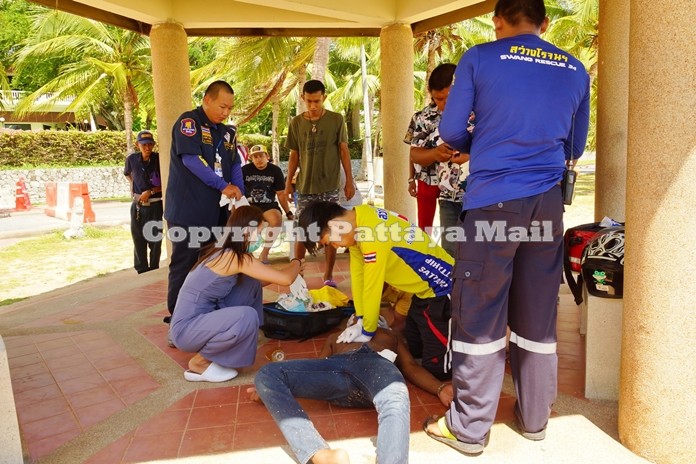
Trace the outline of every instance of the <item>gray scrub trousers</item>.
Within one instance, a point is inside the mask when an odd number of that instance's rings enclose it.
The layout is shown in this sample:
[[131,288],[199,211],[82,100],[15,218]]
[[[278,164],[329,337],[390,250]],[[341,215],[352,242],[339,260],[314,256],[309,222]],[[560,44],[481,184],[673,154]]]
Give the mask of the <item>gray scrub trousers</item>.
[[453,341],[453,382],[457,399],[446,413],[447,424],[453,433],[460,441],[483,444],[495,417],[505,369],[506,325],[510,327],[510,360],[517,399],[515,410],[525,431],[536,432],[546,427],[557,389],[556,322],[557,314],[557,298],[561,281],[562,264],[563,208],[560,187],[555,185],[551,190],[535,196],[507,201],[467,211],[462,224],[467,241],[458,243],[458,253],[453,272],[452,313]]

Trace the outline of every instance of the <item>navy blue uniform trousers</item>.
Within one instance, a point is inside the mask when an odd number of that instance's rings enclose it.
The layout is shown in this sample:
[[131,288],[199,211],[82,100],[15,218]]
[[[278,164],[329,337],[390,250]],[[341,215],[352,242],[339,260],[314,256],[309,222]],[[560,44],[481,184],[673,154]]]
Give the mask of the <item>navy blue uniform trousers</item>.
[[458,244],[452,296],[453,356],[453,384],[455,388],[455,399],[446,415],[448,427],[460,441],[483,444],[495,417],[505,369],[506,325],[510,327],[510,361],[517,398],[515,409],[526,432],[538,432],[546,426],[557,389],[556,321],[557,317],[557,298],[561,281],[562,258],[563,208],[560,187],[556,186],[540,195],[503,202],[467,211],[462,223],[466,239]]

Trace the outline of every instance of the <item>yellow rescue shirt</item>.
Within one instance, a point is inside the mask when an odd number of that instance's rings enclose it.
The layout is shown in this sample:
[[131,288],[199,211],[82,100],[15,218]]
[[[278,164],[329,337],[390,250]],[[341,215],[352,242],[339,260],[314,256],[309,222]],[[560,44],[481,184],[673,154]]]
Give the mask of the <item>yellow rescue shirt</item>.
[[420,298],[427,298],[451,294],[452,283],[451,276],[454,259],[442,248],[432,241],[429,235],[402,216],[386,210],[368,205],[355,206],[356,220],[355,240],[357,244],[349,248],[350,253],[351,289],[357,315],[363,317],[364,332],[370,334],[376,331],[384,282],[402,291],[411,293]]

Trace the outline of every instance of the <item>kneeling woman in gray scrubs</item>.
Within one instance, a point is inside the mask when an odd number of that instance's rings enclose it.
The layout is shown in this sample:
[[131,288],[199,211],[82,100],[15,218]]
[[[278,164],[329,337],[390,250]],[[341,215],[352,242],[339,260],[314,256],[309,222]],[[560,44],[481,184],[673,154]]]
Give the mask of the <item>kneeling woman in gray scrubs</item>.
[[261,232],[264,224],[261,210],[251,206],[243,206],[236,209],[227,221],[228,233],[221,247],[216,247],[214,242],[201,250],[200,258],[188,275],[180,291],[171,323],[170,333],[175,346],[184,351],[197,353],[189,361],[184,377],[189,381],[224,382],[232,379],[238,375],[236,368],[252,365],[255,359],[259,326],[263,321],[262,296],[262,285],[273,283],[286,286],[291,284],[300,273],[303,262],[294,258],[286,268],[278,269],[265,265],[251,254],[263,242]]

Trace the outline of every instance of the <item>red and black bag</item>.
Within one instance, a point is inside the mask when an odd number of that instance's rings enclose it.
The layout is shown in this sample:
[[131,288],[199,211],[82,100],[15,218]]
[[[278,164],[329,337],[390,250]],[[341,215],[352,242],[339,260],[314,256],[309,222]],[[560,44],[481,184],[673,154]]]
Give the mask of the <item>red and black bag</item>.
[[[581,262],[585,249],[593,237],[599,232],[607,228],[605,226],[601,226],[599,222],[594,222],[577,226],[567,229],[564,235],[564,249],[563,266],[565,279],[574,297],[576,304],[580,305],[583,300],[582,294],[583,276],[581,270]],[[573,272],[578,273],[578,279],[574,277]]]
[[[583,302],[582,293],[582,285],[581,262],[583,252],[592,237],[598,232],[605,228],[598,222],[581,225],[567,229],[564,235],[564,251],[563,264],[565,279],[574,297],[576,304],[579,305]],[[579,273],[577,280],[574,276],[573,272]]]

